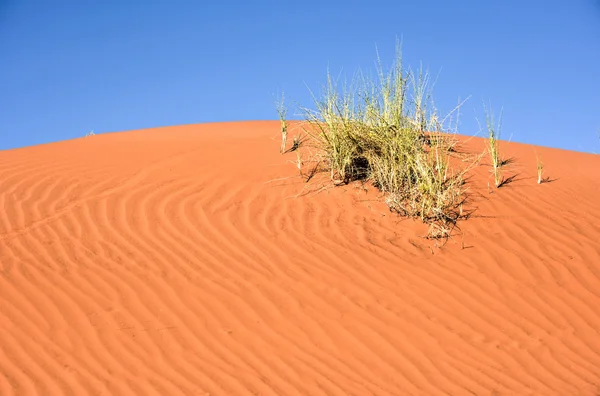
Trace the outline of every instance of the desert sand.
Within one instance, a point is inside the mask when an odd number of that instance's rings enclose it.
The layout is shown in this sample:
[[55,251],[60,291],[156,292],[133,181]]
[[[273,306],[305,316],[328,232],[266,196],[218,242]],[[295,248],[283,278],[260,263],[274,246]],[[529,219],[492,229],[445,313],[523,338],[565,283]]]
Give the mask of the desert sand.
[[[516,179],[500,189],[487,188],[490,172],[484,161],[469,181],[475,212],[443,247],[422,237],[426,229],[421,223],[389,213],[376,190],[359,184],[322,189],[297,177],[294,154],[279,154],[279,122],[262,121],[193,125],[113,133],[0,152],[0,395],[594,395],[600,395],[600,156],[502,141],[501,152],[514,160],[505,172]],[[543,159],[551,183],[536,184],[536,151]],[[465,139],[465,147],[483,151],[482,139]]]

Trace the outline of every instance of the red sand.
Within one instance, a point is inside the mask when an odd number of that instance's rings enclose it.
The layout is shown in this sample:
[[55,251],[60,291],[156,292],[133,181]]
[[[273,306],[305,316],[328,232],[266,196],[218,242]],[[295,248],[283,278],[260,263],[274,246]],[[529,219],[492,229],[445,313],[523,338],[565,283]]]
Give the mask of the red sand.
[[[463,232],[440,249],[421,237],[423,225],[391,215],[375,194],[348,185],[294,198],[306,185],[295,177],[294,155],[280,156],[277,121],[181,126],[102,135],[0,153],[0,395],[599,395],[600,386],[600,156],[536,147],[553,182],[537,186],[534,147],[505,142],[500,149],[515,160],[505,175],[518,174],[514,183],[488,194],[486,161],[472,180],[472,192],[478,192],[475,217],[460,224]],[[482,150],[483,142],[475,138],[469,145]]]

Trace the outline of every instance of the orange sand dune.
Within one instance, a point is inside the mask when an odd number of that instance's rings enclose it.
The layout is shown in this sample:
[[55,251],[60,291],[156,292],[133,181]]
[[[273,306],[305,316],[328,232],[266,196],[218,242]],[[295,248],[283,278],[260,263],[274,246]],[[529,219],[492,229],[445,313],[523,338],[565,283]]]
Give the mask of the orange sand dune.
[[[0,153],[0,395],[600,395],[600,156],[537,147],[552,183],[536,185],[534,147],[514,143],[501,146],[506,156],[515,158],[505,174],[518,176],[506,187],[488,192],[489,171],[484,162],[471,181],[476,216],[460,224],[462,231],[441,248],[422,237],[424,225],[392,215],[379,200],[377,192],[351,185],[308,194],[298,194],[316,186],[297,179],[293,155],[279,155],[278,122],[251,122],[183,126],[102,135]],[[483,142],[473,138],[467,146],[482,150]]]

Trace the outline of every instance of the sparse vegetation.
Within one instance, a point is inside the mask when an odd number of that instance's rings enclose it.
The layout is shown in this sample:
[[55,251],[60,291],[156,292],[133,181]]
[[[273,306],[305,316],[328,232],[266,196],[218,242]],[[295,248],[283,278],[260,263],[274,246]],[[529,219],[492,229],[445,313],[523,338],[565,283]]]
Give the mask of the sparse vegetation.
[[280,119],[281,131],[281,142],[280,153],[284,154],[286,150],[287,138],[287,131],[288,127],[287,116],[287,109],[284,102],[284,94],[282,94],[280,101],[277,102],[276,108]]
[[486,123],[488,131],[487,148],[490,157],[495,187],[498,188],[504,184],[505,180],[502,175],[502,171],[500,168],[504,165],[504,161],[500,157],[498,146],[498,142],[500,135],[502,115],[501,114],[497,125],[494,125],[494,118],[493,113],[490,112],[484,107],[486,118]]
[[538,155],[537,160],[537,183],[540,184],[544,181],[543,176],[543,164],[542,160],[541,160]]
[[544,164],[542,160],[539,155],[536,154],[537,174],[537,183],[540,184],[551,181],[548,177],[544,177],[543,175],[544,171]]
[[355,181],[370,182],[386,195],[386,202],[391,210],[401,215],[420,219],[429,225],[429,238],[448,238],[459,219],[466,217],[470,214],[462,209],[466,199],[465,174],[471,167],[454,171],[450,164],[455,142],[451,134],[444,133],[444,123],[447,118],[439,119],[432,102],[428,74],[421,69],[416,73],[403,71],[400,47],[398,45],[396,61],[388,73],[384,72],[378,56],[377,78],[373,80],[361,74],[356,77],[351,86],[340,91],[329,72],[323,98],[318,100],[313,94],[316,110],[304,109],[305,119],[308,123],[305,132],[315,150],[310,159],[313,168],[306,173],[311,176],[320,171],[327,171],[334,185],[345,184]]
[[302,158],[301,154],[299,150],[297,150],[296,153],[297,155],[296,164],[299,171],[301,177],[303,175],[302,170]]

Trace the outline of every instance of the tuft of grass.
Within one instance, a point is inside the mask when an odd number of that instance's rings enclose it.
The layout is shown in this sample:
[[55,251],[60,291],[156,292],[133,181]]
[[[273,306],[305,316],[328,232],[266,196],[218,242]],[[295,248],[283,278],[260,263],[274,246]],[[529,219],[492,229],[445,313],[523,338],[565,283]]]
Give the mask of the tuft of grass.
[[502,175],[501,167],[507,162],[502,160],[499,153],[498,142],[500,135],[502,115],[501,113],[497,124],[494,126],[494,116],[492,112],[487,109],[484,104],[484,108],[486,119],[486,125],[488,130],[487,149],[490,157],[495,187],[498,188],[503,185],[505,181]]
[[283,92],[281,98],[276,104],[276,109],[278,113],[280,121],[281,129],[281,142],[280,153],[284,154],[286,150],[288,125],[287,120],[287,109],[284,103],[284,96]]
[[300,176],[303,176],[302,167],[303,163],[302,161],[302,157],[299,150],[298,152],[297,150],[297,157],[296,164],[300,174]]
[[544,167],[543,163],[539,157],[537,159],[537,183],[540,184],[544,181],[543,177],[543,173]]
[[317,110],[304,109],[307,124],[306,133],[317,150],[310,162],[317,164],[309,173],[312,178],[318,167],[326,170],[334,185],[345,184],[358,180],[369,181],[386,195],[386,202],[390,210],[406,216],[420,219],[429,226],[428,238],[448,238],[459,219],[467,217],[469,213],[463,210],[467,195],[464,185],[466,169],[455,171],[451,168],[451,157],[456,143],[449,134],[444,133],[444,119],[439,119],[432,101],[429,74],[421,68],[417,73],[403,71],[400,45],[396,46],[396,61],[388,72],[384,71],[378,55],[377,60],[377,78],[372,78],[358,74],[348,88],[345,83],[341,90],[328,71],[326,84],[321,100],[311,93]]
[[537,183],[540,184],[551,181],[549,177],[543,177],[544,169],[544,164],[541,159],[539,155],[536,154],[537,174]]

